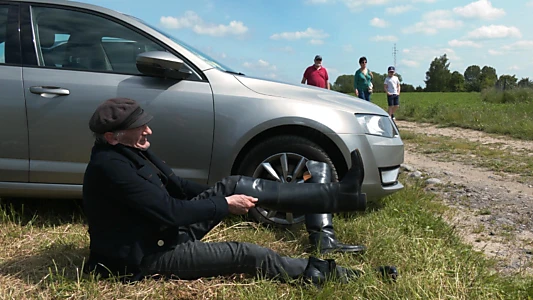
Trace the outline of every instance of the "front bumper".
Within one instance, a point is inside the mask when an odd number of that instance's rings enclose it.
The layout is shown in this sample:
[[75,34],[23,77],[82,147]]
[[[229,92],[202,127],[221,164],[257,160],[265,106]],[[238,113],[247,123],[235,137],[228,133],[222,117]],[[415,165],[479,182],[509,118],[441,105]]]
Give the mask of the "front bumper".
[[400,166],[404,160],[404,144],[400,137],[388,138],[363,134],[340,134],[339,136],[344,142],[347,148],[345,154],[350,167],[351,164],[349,152],[359,148],[364,163],[365,175],[362,188],[362,192],[367,194],[367,198],[371,200],[379,199],[398,191],[404,187],[398,180],[398,176],[400,172]]

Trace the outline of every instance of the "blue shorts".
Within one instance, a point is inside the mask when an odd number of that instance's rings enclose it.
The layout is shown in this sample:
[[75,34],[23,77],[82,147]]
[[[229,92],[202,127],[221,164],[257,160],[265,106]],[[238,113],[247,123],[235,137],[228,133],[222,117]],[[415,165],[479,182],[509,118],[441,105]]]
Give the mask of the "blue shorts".
[[387,95],[388,106],[399,106],[399,95],[390,95],[392,96]]

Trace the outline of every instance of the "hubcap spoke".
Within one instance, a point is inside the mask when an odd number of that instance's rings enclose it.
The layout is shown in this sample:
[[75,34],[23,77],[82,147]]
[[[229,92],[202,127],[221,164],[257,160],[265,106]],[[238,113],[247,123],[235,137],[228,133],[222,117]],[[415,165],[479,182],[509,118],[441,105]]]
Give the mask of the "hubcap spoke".
[[266,162],[262,163],[263,168],[272,176],[278,181],[284,182],[284,179],[281,179],[275,170],[269,162]]
[[277,212],[278,211],[272,210],[270,211],[268,211],[266,217],[268,218],[272,218],[276,216]]
[[294,222],[294,218],[293,213],[286,213],[286,219],[289,223],[293,223]]
[[303,157],[302,157],[295,168],[293,172],[293,179],[295,179],[299,177],[303,170],[305,165],[306,159]]
[[287,154],[285,153],[284,152],[280,158],[281,167],[284,180],[285,178],[286,180],[288,173],[288,163]]

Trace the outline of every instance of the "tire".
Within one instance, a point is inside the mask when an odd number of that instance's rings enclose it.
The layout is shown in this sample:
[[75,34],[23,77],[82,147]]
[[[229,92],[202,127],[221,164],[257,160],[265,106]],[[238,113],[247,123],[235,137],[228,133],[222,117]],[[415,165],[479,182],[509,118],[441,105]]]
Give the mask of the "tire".
[[[305,165],[306,160],[314,160],[328,163],[332,169],[332,180],[337,182],[337,173],[332,161],[326,152],[320,146],[306,138],[292,135],[284,135],[270,138],[253,147],[240,163],[237,174],[241,175],[272,180],[276,181],[296,183],[303,183],[303,172],[306,170]],[[294,214],[269,211],[259,207],[255,207],[249,211],[248,216],[252,219],[265,225],[269,225],[282,228],[289,228],[305,222],[305,215],[301,214]],[[263,166],[267,161],[278,176],[277,178]],[[303,166],[295,177],[291,177],[299,164],[302,165],[303,161]],[[282,161],[287,161],[286,173],[283,172]],[[287,173],[287,177],[282,176]]]

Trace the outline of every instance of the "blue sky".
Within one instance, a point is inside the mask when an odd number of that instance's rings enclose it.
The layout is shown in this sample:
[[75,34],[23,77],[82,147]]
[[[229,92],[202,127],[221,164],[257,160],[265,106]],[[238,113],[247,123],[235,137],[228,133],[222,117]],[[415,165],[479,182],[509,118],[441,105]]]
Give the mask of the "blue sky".
[[493,66],[499,75],[506,74],[533,78],[533,60],[529,49],[533,49],[533,33],[531,29],[533,10],[533,0],[481,0],[477,1],[443,0],[281,0],[163,0],[141,1],[117,0],[87,0],[83,2],[99,5],[138,17],[201,50],[232,69],[251,75],[295,83],[300,81],[305,68],[313,63],[314,55],[320,54],[333,82],[340,75],[353,73],[358,67],[358,57],[367,56],[368,66],[372,71],[385,73],[388,66],[394,64],[393,47],[396,42],[396,71],[402,75],[404,82],[424,86],[425,73],[432,59],[446,53],[450,60],[450,70],[463,73],[466,67],[473,64]]

